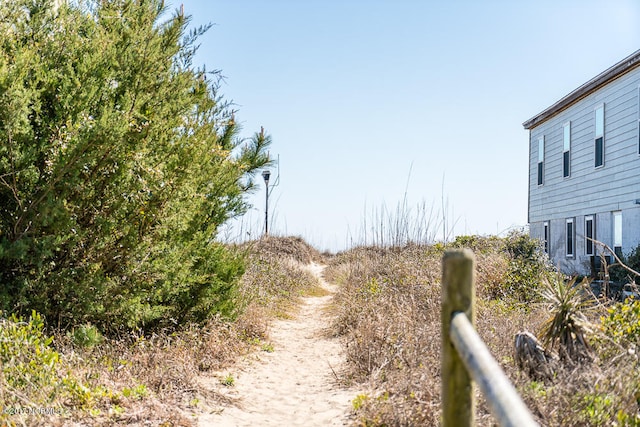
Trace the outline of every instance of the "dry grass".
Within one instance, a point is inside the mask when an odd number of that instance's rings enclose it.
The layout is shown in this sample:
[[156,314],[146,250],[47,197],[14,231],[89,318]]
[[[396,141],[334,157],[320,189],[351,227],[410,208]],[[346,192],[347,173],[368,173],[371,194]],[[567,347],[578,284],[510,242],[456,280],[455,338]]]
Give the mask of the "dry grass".
[[[110,426],[116,425],[139,426],[191,426],[196,424],[196,415],[211,405],[227,399],[203,385],[201,378],[205,372],[222,370],[234,363],[238,356],[259,347],[267,341],[270,320],[275,317],[289,316],[301,296],[324,293],[316,278],[303,266],[313,261],[321,262],[324,257],[299,238],[268,237],[245,245],[240,249],[246,251],[247,261],[246,270],[238,286],[237,300],[238,310],[235,320],[213,318],[205,325],[181,325],[174,331],[146,336],[131,334],[115,339],[103,339],[98,343],[83,347],[74,342],[70,335],[65,333],[56,333],[53,345],[60,358],[59,385],[64,375],[73,383],[74,397],[70,398],[52,387],[53,398],[46,397],[48,406],[55,407],[61,415],[49,416],[0,414],[0,425],[18,425],[39,426],[43,425]],[[0,368],[0,403],[5,407],[16,404],[26,407],[40,407],[45,397],[36,399],[33,386],[29,388],[31,396],[22,394],[25,389],[7,387]],[[24,351],[24,363],[30,363],[31,356]]]
[[195,424],[192,414],[198,412],[198,406],[205,401],[212,402],[225,399],[201,386],[198,378],[205,372],[222,368],[233,362],[236,356],[249,350],[252,344],[244,338],[253,331],[253,326],[241,321],[232,323],[218,319],[211,319],[204,327],[190,326],[177,333],[142,336],[131,336],[106,342],[89,349],[80,349],[67,341],[58,345],[77,379],[81,378],[92,396],[91,411],[70,411],[71,419],[96,425],[145,425],[190,426]]
[[[350,376],[368,386],[368,391],[354,401],[358,425],[440,425],[440,287],[442,246],[411,246],[385,249],[373,247],[358,248],[336,255],[325,274],[342,285],[336,299],[339,316],[334,326],[335,333],[346,337]],[[512,283],[520,281],[527,284],[532,281],[509,267],[529,260],[514,259],[516,251],[506,251],[497,239],[490,239],[485,242],[476,242],[477,266],[477,329],[495,357],[519,390],[541,425],[556,426],[613,425],[640,425],[640,418],[636,418],[640,387],[638,358],[594,330],[592,336],[598,356],[591,362],[561,365],[552,380],[545,383],[533,380],[518,370],[514,358],[514,336],[518,331],[529,330],[540,336],[540,328],[551,315],[546,304],[540,302],[537,290],[531,289],[531,302],[523,301],[527,289],[516,289]],[[476,420],[478,426],[489,426],[495,423],[482,397],[478,396]],[[604,308],[597,306],[591,313],[591,320],[597,324]]]
[[[239,306],[246,312],[262,312],[264,316],[286,318],[290,317],[298,302],[300,297],[305,296],[321,295],[325,292],[316,278],[305,266],[313,262],[322,263],[325,257],[298,237],[277,237],[269,236],[250,243],[245,247],[248,252],[247,269],[242,279],[239,291]],[[255,318],[260,316],[251,316]]]
[[439,364],[437,357],[440,345],[439,316],[439,259],[425,247],[409,246],[402,249],[383,250],[375,247],[358,248],[336,256],[327,269],[325,276],[343,285],[336,297],[338,315],[334,330],[347,338],[347,359],[355,380],[368,382],[371,390],[359,402],[358,418],[364,422],[381,425],[391,422],[401,425],[437,425],[439,401]]
[[[199,380],[203,373],[225,369],[244,353],[268,340],[270,319],[290,316],[299,297],[324,292],[304,265],[312,261],[329,263],[324,277],[341,285],[333,309],[337,315],[332,332],[345,338],[348,367],[344,380],[361,382],[367,391],[353,400],[357,425],[440,425],[440,288],[442,245],[407,245],[400,248],[358,247],[328,259],[299,239],[270,237],[243,246],[248,258],[247,268],[238,289],[239,316],[233,321],[214,318],[202,327],[184,325],[178,332],[142,336],[130,335],[117,340],[106,340],[90,348],[78,348],[65,333],[57,335],[54,345],[60,355],[62,369],[79,384],[78,396],[53,402],[65,411],[64,417],[21,417],[1,415],[0,421],[22,425],[137,425],[194,426],[194,416],[223,397],[203,386]],[[640,426],[637,415],[640,398],[640,365],[637,354],[640,338],[631,341],[605,334],[596,326],[589,337],[594,350],[593,361],[555,366],[555,376],[546,382],[533,380],[517,368],[513,352],[513,340],[517,331],[528,330],[540,335],[540,328],[550,316],[547,304],[540,303],[530,275],[538,270],[526,266],[536,260],[516,259],[518,251],[508,250],[498,238],[463,240],[475,249],[477,260],[477,329],[542,426],[621,425]],[[609,315],[614,326],[622,325],[619,334],[640,337],[640,328],[632,314],[640,315],[640,305],[634,310],[616,307],[633,323],[619,322],[616,311],[608,315],[604,306],[597,305],[590,312],[590,321],[600,326],[599,316]],[[477,426],[494,425],[485,403],[479,395]],[[18,389],[0,388],[0,403],[7,404]]]

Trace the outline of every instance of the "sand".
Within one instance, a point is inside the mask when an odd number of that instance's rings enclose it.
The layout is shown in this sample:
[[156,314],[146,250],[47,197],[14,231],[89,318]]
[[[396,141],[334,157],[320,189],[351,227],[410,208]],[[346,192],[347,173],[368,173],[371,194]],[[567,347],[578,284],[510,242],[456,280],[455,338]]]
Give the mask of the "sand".
[[216,408],[199,417],[198,426],[341,426],[349,424],[348,417],[352,406],[351,401],[359,392],[340,385],[337,379],[345,363],[343,349],[339,339],[329,337],[326,332],[332,317],[326,309],[336,291],[336,287],[322,279],[323,265],[312,264],[307,267],[320,279],[322,285],[331,293],[327,296],[304,298],[298,312],[292,320],[275,320],[270,328],[270,341],[273,345],[273,352],[259,351],[239,362],[237,366],[224,372],[234,376],[234,386],[221,388],[219,379],[210,378],[211,386],[215,380],[217,390],[233,401],[231,405]]

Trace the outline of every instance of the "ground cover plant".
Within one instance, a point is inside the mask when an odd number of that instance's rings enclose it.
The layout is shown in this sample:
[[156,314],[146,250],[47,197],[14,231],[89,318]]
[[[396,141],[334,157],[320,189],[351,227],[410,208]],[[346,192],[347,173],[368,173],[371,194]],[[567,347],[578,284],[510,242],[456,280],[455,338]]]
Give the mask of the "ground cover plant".
[[[636,351],[638,302],[614,303],[594,300],[589,291],[578,283],[557,275],[537,248],[538,244],[525,234],[516,232],[504,238],[471,236],[458,238],[447,245],[407,245],[400,247],[359,247],[339,254],[331,261],[326,275],[343,286],[335,299],[339,316],[334,326],[335,332],[346,337],[350,377],[369,385],[369,389],[353,401],[358,425],[438,425],[440,421],[440,300],[441,256],[448,247],[470,247],[475,251],[477,262],[477,330],[542,425],[556,426],[609,425],[638,425],[639,367]],[[514,338],[516,333],[527,329],[542,338],[549,331],[546,342],[556,359],[550,379],[533,378],[518,368],[514,355]],[[480,395],[476,418],[479,425],[493,425],[494,421]]]

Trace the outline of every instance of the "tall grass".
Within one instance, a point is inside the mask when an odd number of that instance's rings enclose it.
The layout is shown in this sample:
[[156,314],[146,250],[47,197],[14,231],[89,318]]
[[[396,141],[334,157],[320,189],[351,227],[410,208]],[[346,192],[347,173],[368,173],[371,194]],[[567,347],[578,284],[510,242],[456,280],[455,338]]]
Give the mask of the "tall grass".
[[351,246],[400,247],[409,244],[431,244],[438,240],[446,242],[452,239],[454,227],[457,221],[453,220],[450,215],[448,202],[443,202],[442,208],[436,208],[434,204],[430,204],[423,200],[413,205],[409,203],[407,193],[393,208],[388,207],[385,203],[369,208],[365,206],[360,227],[356,236],[351,238]]
[[[616,425],[640,426],[638,412],[640,401],[640,366],[637,355],[638,335],[635,323],[640,316],[640,305],[615,305],[607,310],[600,304],[579,315],[572,311],[571,318],[601,326],[588,331],[580,327],[573,339],[588,341],[594,357],[578,357],[556,364],[554,377],[545,382],[531,378],[516,366],[513,344],[515,333],[527,329],[541,336],[545,328],[544,321],[559,311],[566,319],[567,307],[574,300],[573,308],[582,309],[584,302],[570,282],[563,289],[562,304],[549,304],[542,296],[545,283],[551,272],[544,258],[535,256],[535,243],[522,234],[503,237],[458,237],[450,246],[471,246],[477,254],[477,330],[542,425],[555,426]],[[334,325],[335,332],[345,337],[350,374],[369,388],[354,403],[358,425],[438,425],[440,421],[440,294],[441,258],[446,245],[410,245],[402,247],[384,248],[372,246],[356,248],[336,255],[325,274],[342,285],[336,299],[339,315]],[[479,426],[495,425],[485,403],[480,396],[476,418]]]

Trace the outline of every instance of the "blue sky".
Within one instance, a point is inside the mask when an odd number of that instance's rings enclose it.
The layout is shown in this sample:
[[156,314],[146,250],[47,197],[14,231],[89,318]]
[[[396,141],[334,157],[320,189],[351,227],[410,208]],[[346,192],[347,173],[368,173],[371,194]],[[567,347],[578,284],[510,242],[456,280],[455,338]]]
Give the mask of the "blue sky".
[[[442,214],[442,203],[453,234],[496,234],[527,223],[528,134],[521,124],[597,74],[640,48],[640,3],[634,0],[610,1],[473,1],[255,0],[183,0],[185,14],[192,15],[192,25],[215,24],[200,40],[201,46],[196,62],[221,71],[226,78],[221,90],[226,98],[235,102],[244,137],[264,127],[273,139],[271,154],[280,156],[280,185],[272,190],[272,231],[278,234],[302,236],[320,249],[339,250],[363,240],[362,227],[384,205],[393,210],[406,194],[410,207],[423,202]],[[264,218],[264,187],[249,198],[256,205],[243,220],[242,234],[260,235]],[[240,234],[238,225],[228,236]]]

